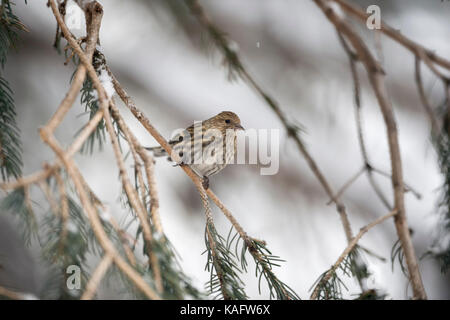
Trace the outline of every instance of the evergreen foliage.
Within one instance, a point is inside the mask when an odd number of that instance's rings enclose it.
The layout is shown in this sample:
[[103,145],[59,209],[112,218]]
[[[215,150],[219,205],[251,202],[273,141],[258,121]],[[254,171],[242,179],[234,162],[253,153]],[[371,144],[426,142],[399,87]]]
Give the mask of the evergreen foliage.
[[362,249],[360,246],[356,245],[344,259],[334,269],[333,267],[321,274],[317,280],[315,281],[310,290],[312,289],[317,290],[317,300],[342,300],[344,290],[348,292],[348,288],[345,283],[343,277],[353,278],[358,281],[361,287],[362,291],[359,295],[358,299],[384,299],[385,296],[376,289],[366,289],[362,282],[363,280],[367,279],[370,275],[363,260]]
[[22,146],[20,138],[20,131],[16,122],[16,111],[14,103],[13,94],[8,82],[2,75],[2,71],[5,67],[8,53],[11,49],[15,48],[19,39],[19,31],[28,31],[25,26],[13,12],[11,2],[7,0],[2,0],[0,8],[0,63],[1,67],[0,74],[0,170],[2,181],[8,180],[12,177],[17,179],[22,173]]

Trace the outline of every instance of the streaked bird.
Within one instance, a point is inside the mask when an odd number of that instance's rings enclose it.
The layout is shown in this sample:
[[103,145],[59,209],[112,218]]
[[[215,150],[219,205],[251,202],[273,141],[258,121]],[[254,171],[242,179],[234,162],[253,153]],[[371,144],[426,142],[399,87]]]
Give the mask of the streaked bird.
[[[176,153],[181,160],[177,165],[189,165],[195,173],[203,179],[203,185],[206,190],[209,186],[209,177],[219,172],[229,164],[233,162],[237,147],[236,142],[236,131],[245,129],[241,125],[240,119],[235,113],[228,111],[223,111],[215,116],[203,121],[195,123],[173,137],[169,142],[173,149],[172,153]],[[166,151],[160,146],[156,147],[145,148],[151,151],[155,157],[168,156]],[[168,158],[170,161],[173,157]]]

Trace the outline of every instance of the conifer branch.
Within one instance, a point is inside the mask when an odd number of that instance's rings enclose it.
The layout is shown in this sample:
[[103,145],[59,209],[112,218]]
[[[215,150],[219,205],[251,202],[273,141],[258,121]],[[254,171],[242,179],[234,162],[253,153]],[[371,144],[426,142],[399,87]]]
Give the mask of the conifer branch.
[[[266,277],[270,281],[276,284],[274,287],[278,286],[280,294],[279,298],[289,299],[298,298],[295,293],[275,277],[263,255],[257,249],[254,240],[248,237],[243,229],[237,222],[230,212],[213,192],[209,187],[205,192],[216,204],[230,221],[244,240],[250,252],[254,258],[256,263],[261,266]],[[119,96],[132,113],[140,122],[143,126],[156,140],[176,162],[180,162],[177,153],[172,153],[172,148],[167,142],[153,126],[145,115],[136,106],[132,99],[126,92],[109,68],[107,67],[108,72],[111,76],[115,89]],[[180,168],[184,170],[186,174],[190,177],[199,191],[207,214],[209,205],[202,196],[203,188],[201,180],[192,170],[189,166],[181,165]],[[215,225],[207,223],[206,233],[208,242],[211,248],[216,248],[211,243],[214,235],[213,226]],[[221,283],[219,276],[219,282]]]
[[[242,282],[232,268],[234,266],[232,261],[229,261],[233,258],[227,252],[219,249],[220,244],[218,237],[220,237],[217,233],[214,224],[208,198],[202,185],[197,188],[205,210],[206,220],[206,239],[205,239],[208,251],[208,260],[207,265],[208,269],[210,264],[215,268],[215,275],[211,269],[211,293],[214,293],[214,277],[217,277],[217,286],[220,290],[222,296],[225,300],[229,300],[236,296],[236,292],[241,294],[240,299],[245,298],[245,293],[241,287]],[[227,267],[231,265],[231,269]]]
[[[147,254],[148,254],[150,265],[153,271],[158,292],[160,293],[164,290],[162,280],[161,273],[158,261],[152,249],[153,237],[151,227],[147,218],[145,206],[145,201],[139,201],[137,192],[131,185],[130,181],[123,180],[127,194],[132,193],[133,199],[130,199],[130,194],[128,197],[134,209],[138,208],[140,209],[136,211],[141,224],[142,225],[144,237],[146,241]],[[129,144],[135,163],[135,171],[137,174],[140,185],[141,192],[145,193],[145,186],[140,167],[141,165],[137,153],[136,148],[140,149],[141,153],[144,152],[142,147],[126,125],[124,121],[120,117],[117,108],[111,99],[110,104],[113,115],[115,114],[116,121],[124,134]],[[125,172],[125,165],[123,160],[118,162],[120,168],[123,173]],[[117,145],[116,150],[116,157],[120,157],[121,160],[120,152]],[[113,131],[109,135],[116,137]]]
[[[397,30],[391,27],[381,20],[379,31],[411,52],[415,57],[415,78],[421,103],[429,120],[431,129],[431,137],[438,156],[442,174],[444,177],[444,183],[442,189],[442,199],[438,203],[438,209],[441,209],[441,214],[443,218],[444,233],[450,232],[449,224],[450,216],[450,182],[448,161],[450,152],[450,98],[449,89],[450,77],[448,73],[450,70],[450,60],[449,60],[438,55],[433,51],[425,47],[403,35]],[[442,113],[442,121],[438,120],[437,113],[432,109],[426,96],[421,75],[421,61],[425,64],[431,72],[435,74],[441,81],[444,86],[447,106],[446,111]],[[358,20],[365,25],[369,15],[360,8],[351,4],[344,0],[332,0],[340,5],[341,9]],[[437,259],[442,261],[442,271],[447,270],[450,265],[449,260],[450,252],[449,246],[447,242],[445,251],[434,254]],[[440,229],[438,237],[445,238]],[[445,75],[442,70],[446,71]],[[436,239],[438,243],[440,239]]]
[[[83,206],[85,209],[91,222],[94,233],[105,251],[107,253],[114,257],[114,262],[135,284],[142,291],[151,299],[159,299],[159,297],[145,282],[138,273],[125,262],[119,255],[103,229],[99,218],[87,194],[79,172],[72,159],[70,159],[53,136],[53,132],[56,127],[72,104],[66,104],[68,100],[73,103],[74,97],[66,97],[58,110],[45,127],[40,129],[41,139],[49,145],[57,155],[63,163],[74,184]],[[87,49],[91,48],[92,52],[89,52],[90,59],[89,60],[67,28],[58,11],[54,1],[50,0],[49,3],[64,36],[79,57],[84,66],[87,70],[97,90],[101,107],[107,124],[108,130],[112,135],[111,138],[114,147],[115,145],[116,158],[120,161],[117,152],[117,137],[113,133],[111,121],[108,108],[109,104],[103,87],[99,81],[90,61],[92,58],[93,51],[98,38],[98,31],[100,26],[103,10],[100,4],[95,1],[89,3],[85,12],[87,23],[87,28],[88,40]]]
[[[113,129],[108,107],[108,104],[112,110],[116,110],[113,100],[109,100],[106,105],[105,93],[96,73],[96,69],[103,68],[100,52],[96,51],[99,55],[94,62],[95,70],[91,64],[86,64],[86,59],[83,55],[78,43],[72,39],[68,41],[74,52],[79,56],[81,63],[85,64],[88,73],[94,87],[98,93],[100,108],[103,114],[107,130],[110,136],[114,150],[116,159],[121,172],[121,177],[124,188],[131,206],[137,214],[143,228],[147,251],[151,261],[150,264],[153,270],[153,274],[159,292],[163,291],[161,275],[153,248],[154,243],[150,243],[152,232],[146,216],[144,205],[139,200],[136,190],[132,187],[130,182],[126,175],[124,164],[118,144],[118,140]],[[142,146],[137,147],[137,141],[122,121],[121,129],[130,145],[132,151],[137,163],[136,149],[140,149],[142,154]],[[183,279],[184,275],[181,272],[173,279],[181,281],[179,285],[184,283],[185,287],[180,289],[186,290],[191,294],[197,294],[189,284]],[[171,264],[171,262],[174,258],[170,251],[164,250],[164,255],[165,263]],[[173,265],[166,266],[166,271],[174,272]],[[65,37],[71,36],[66,34],[64,26],[59,25]],[[125,250],[126,255],[130,257],[129,250]],[[142,187],[143,181],[142,176],[139,179]],[[155,209],[157,207],[153,206],[153,212],[156,216]],[[174,283],[169,280],[170,285],[174,285]],[[147,162],[148,157],[143,156]],[[164,236],[161,241],[166,241]],[[159,229],[162,229],[159,222]]]
[[[287,300],[296,299],[300,298],[287,286],[277,278],[272,269],[270,258],[264,253],[262,249],[267,250],[263,241],[250,238],[231,213],[214,193],[210,188],[205,191],[208,195],[231,223],[243,241],[244,241],[243,254],[247,248],[254,260],[257,266],[261,268],[261,274],[264,275],[268,282],[269,288],[275,288],[277,295],[277,299]],[[243,267],[245,264],[245,259],[242,253],[241,258]],[[272,289],[271,292],[272,297]]]
[[368,232],[372,228],[377,225],[394,216],[398,213],[395,210],[379,218],[365,226],[361,228],[358,234],[350,241],[348,245],[332,267],[324,275],[316,286],[310,298],[312,301],[318,298],[320,287],[325,283],[329,281],[339,266],[342,262],[355,247],[364,234]]
[[[301,154],[302,154],[311,170],[319,182],[329,198],[333,199],[334,193],[329,183],[319,168],[316,162],[306,148],[300,136],[300,130],[298,126],[292,123],[288,119],[279,106],[275,99],[265,92],[261,87],[247,71],[243,65],[238,55],[230,46],[223,32],[212,23],[197,0],[184,0],[191,12],[198,21],[206,30],[214,43],[224,56],[225,61],[229,67],[231,72],[238,74],[241,78],[253,88],[269,107],[277,116],[284,127],[289,137],[294,140]],[[346,237],[348,242],[352,237],[351,226],[348,217],[345,206],[339,199],[335,199],[336,209],[339,213]]]
[[[118,109],[115,105],[111,105],[111,113],[114,119],[124,133],[132,148],[133,154],[135,159],[135,163],[139,162],[137,155],[142,159],[147,180],[150,203],[150,213],[153,224],[155,225],[156,231],[162,234],[163,230],[159,213],[159,204],[158,195],[155,178],[154,177],[154,160],[146,151],[138,141],[126,124],[124,120],[120,114]],[[144,194],[145,191],[143,177],[140,175],[141,185],[141,189]]]
[[31,240],[34,238],[38,238],[38,226],[37,222],[36,217],[33,210],[29,193],[29,186],[16,189],[9,193],[2,201],[0,205],[1,212],[10,212],[24,221],[23,237],[26,244],[30,244]]
[[3,78],[2,73],[6,63],[8,53],[12,48],[16,48],[16,45],[19,39],[19,31],[29,32],[26,27],[13,12],[12,7],[12,3],[8,0],[1,0],[0,23],[0,176],[3,181],[7,181],[11,178],[19,178],[22,174],[22,144],[20,138],[20,131],[16,122],[16,113],[12,91],[7,80]]
[[414,249],[409,232],[404,203],[404,189],[402,167],[396,124],[390,100],[388,99],[382,70],[378,63],[374,58],[358,34],[354,32],[352,28],[336,14],[326,1],[320,0],[313,0],[343,37],[350,42],[358,57],[365,67],[380,107],[386,126],[391,159],[392,175],[392,183],[394,191],[394,206],[398,213],[395,219],[395,224],[398,235],[401,241],[411,279],[415,299],[426,299],[426,294],[423,285]]
[[[66,95],[46,125],[39,130],[41,138],[56,154],[54,163],[27,177],[21,177],[21,166],[19,132],[14,119],[15,115],[12,94],[6,81],[0,76],[0,128],[5,118],[13,128],[6,139],[0,129],[0,168],[3,180],[0,186],[3,190],[13,190],[2,203],[2,209],[8,209],[26,222],[28,228],[38,230],[30,192],[33,184],[38,185],[42,190],[53,213],[46,216],[44,227],[59,232],[57,238],[46,234],[45,248],[58,267],[73,260],[78,266],[84,263],[88,247],[93,244],[102,258],[90,277],[83,273],[84,291],[81,299],[93,299],[102,279],[118,267],[121,277],[149,299],[185,298],[186,294],[198,299],[201,295],[189,283],[188,278],[174,265],[177,261],[170,243],[164,234],[159,213],[158,191],[155,180],[153,159],[141,145],[122,117],[110,93],[106,91],[98,75],[107,70],[117,94],[140,123],[171,156],[171,147],[134,103],[111,72],[103,54],[97,46],[103,9],[97,1],[74,0],[85,14],[87,38],[76,40],[64,23],[66,1],[48,1],[57,22],[55,45],[59,49],[59,41],[64,37],[68,43],[65,49],[66,63],[73,59],[76,66],[71,85]],[[362,282],[368,275],[364,261],[359,260],[359,240],[374,226],[393,216],[399,240],[393,247],[392,259],[398,256],[402,267],[405,260],[415,299],[427,299],[412,244],[404,206],[404,193],[410,191],[419,199],[420,194],[403,181],[402,169],[396,124],[391,103],[387,96],[382,69],[361,38],[328,4],[335,1],[346,12],[365,22],[368,14],[341,0],[313,0],[335,27],[344,49],[349,58],[354,87],[355,113],[360,148],[364,166],[335,192],[302,141],[300,128],[285,115],[277,101],[266,92],[247,70],[225,35],[209,18],[197,0],[185,0],[186,5],[223,55],[228,66],[230,77],[239,76],[261,97],[278,118],[306,161],[311,170],[340,215],[348,245],[333,266],[320,276],[310,299],[342,297],[341,286],[346,286],[337,275],[338,270],[357,278],[363,290]],[[281,260],[267,249],[265,242],[250,237],[229,210],[210,189],[204,189],[201,179],[186,165],[179,165],[197,187],[205,212],[205,243],[208,255],[206,268],[211,272],[210,291],[225,299],[247,299],[239,273],[247,270],[246,254],[247,250],[255,261],[259,287],[263,276],[267,281],[271,299],[297,299],[295,292],[275,276],[272,268]],[[381,31],[415,54],[415,77],[421,101],[431,125],[432,138],[439,155],[441,169],[445,177],[442,206],[450,208],[450,187],[448,169],[450,130],[450,79],[440,68],[450,71],[450,62],[400,34],[383,22]],[[129,236],[109,214],[107,209],[86,182],[73,158],[75,153],[90,146],[92,151],[94,139],[100,137],[100,142],[106,141],[106,134],[111,142],[122,188],[127,200],[127,208],[137,216],[139,229],[135,237]],[[356,66],[360,62],[364,65],[386,124],[392,172],[387,173],[372,166],[364,140],[361,107],[360,86]],[[345,191],[365,172],[379,200],[392,212],[364,226],[354,238],[342,198]],[[80,90],[90,118],[67,149],[63,148],[53,134],[70,110]],[[437,111],[433,110],[426,96],[420,71],[421,61],[443,82],[446,97],[441,124]],[[223,238],[215,228],[209,198],[215,203],[232,225],[227,239]],[[392,206],[374,179],[374,172],[392,180],[394,201]],[[0,9],[1,24],[6,22],[18,30],[27,30],[15,16],[3,18],[10,1],[4,0]],[[134,185],[127,170],[121,144],[121,136],[128,144],[134,166]],[[134,252],[138,240],[143,240],[147,263],[140,262]],[[0,294],[13,298],[24,299],[29,296],[0,287]],[[81,203],[81,207],[71,198],[66,186],[73,187]],[[0,43],[0,64],[5,62],[4,47]],[[74,215],[84,215],[73,229]],[[364,290],[360,298],[374,294],[374,290]],[[179,162],[179,155],[174,153],[172,160]],[[2,113],[5,105],[8,110],[6,118]],[[0,39],[5,35],[0,24]],[[81,245],[72,241],[79,236]],[[236,255],[230,248],[234,241]],[[6,181],[13,175],[17,181]],[[242,251],[237,254],[240,239]],[[80,46],[86,41],[85,50]],[[445,218],[450,219],[448,209]],[[57,189],[58,199],[53,193]]]

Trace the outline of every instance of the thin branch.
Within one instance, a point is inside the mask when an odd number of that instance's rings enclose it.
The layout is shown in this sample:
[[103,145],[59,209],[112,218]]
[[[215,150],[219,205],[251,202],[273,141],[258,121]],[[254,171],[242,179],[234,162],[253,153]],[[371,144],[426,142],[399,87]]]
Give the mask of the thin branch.
[[114,261],[117,265],[135,284],[135,285],[151,299],[159,299],[159,297],[145,282],[140,275],[123,260],[108,237],[103,228],[99,217],[91,202],[80,177],[81,175],[75,165],[73,160],[66,155],[54,137],[46,132],[45,127],[40,129],[40,135],[42,140],[48,144],[62,161],[69,175],[74,183],[77,192],[83,207],[87,213],[92,226],[92,228],[100,244],[107,253],[114,257]]
[[226,300],[232,299],[228,294],[224,277],[224,273],[219,262],[219,258],[217,250],[216,243],[212,234],[211,228],[214,227],[214,224],[208,198],[204,189],[202,185],[196,187],[197,188],[201,198],[203,206],[205,210],[206,222],[206,226],[207,240],[209,244],[211,251],[212,258],[212,262],[216,271],[216,274],[220,284],[222,295],[225,301]]
[[32,207],[32,203],[31,201],[29,187],[24,187],[24,192],[25,204],[29,213],[32,215],[34,221],[35,220],[36,220],[33,208]]
[[[119,96],[132,113],[140,122],[144,127],[166,151],[167,153],[172,155],[172,148],[154,127],[153,127],[148,119],[136,106],[132,99],[126,92],[115,77],[111,70],[107,69],[113,81],[114,87]],[[260,262],[264,272],[270,273],[274,277],[273,273],[265,263],[263,258],[257,253],[251,240],[226,207],[220,201],[210,188],[207,188],[206,193],[213,201],[230,221],[246,243],[249,248],[249,251],[256,260]],[[215,250],[215,244],[210,244],[213,242],[211,231],[208,226],[208,222],[210,218],[210,211],[209,202],[205,200],[203,195],[204,189],[200,178],[192,170],[189,166],[181,165],[180,168],[184,170],[186,174],[190,177],[199,191],[205,211],[207,219],[207,233],[208,241],[212,250]],[[220,282],[223,284],[223,277],[221,280],[220,271],[220,266],[217,266],[216,271]],[[178,154],[174,152],[173,157],[174,161],[179,162]],[[217,259],[217,255],[213,255],[213,259]],[[219,264],[214,262],[215,267]],[[225,290],[222,286],[222,292]],[[285,297],[288,297],[287,292]]]
[[315,300],[318,296],[320,284],[328,281],[347,255],[352,251],[364,234],[368,232],[372,228],[397,214],[397,210],[395,210],[381,217],[361,228],[358,234],[353,238],[351,240],[348,245],[332,267],[330,269],[316,286],[310,298],[311,300]]
[[39,181],[39,183],[38,184],[48,202],[49,203],[51,212],[57,217],[58,215],[59,217],[59,212],[58,207],[54,198],[50,190],[50,188],[47,182],[45,181]]
[[91,300],[94,296],[96,292],[101,280],[104,276],[113,261],[113,259],[110,254],[105,254],[107,255],[104,255],[101,261],[98,265],[87,284],[84,292],[80,299],[81,300]]
[[335,196],[334,195],[327,204],[330,204],[340,198],[345,191],[363,174],[366,170],[366,167],[364,165],[360,170],[356,171],[358,172],[352,176],[338,191]]
[[[41,139],[49,145],[57,155],[64,165],[75,186],[78,195],[91,223],[93,231],[106,253],[112,256],[116,264],[135,284],[139,289],[151,299],[159,299],[159,297],[148,285],[136,271],[132,268],[122,259],[103,229],[100,219],[87,194],[80,174],[73,160],[68,157],[53,135],[54,128],[62,121],[62,117],[51,117],[56,124],[52,122],[50,127],[45,126],[39,130]],[[63,21],[54,1],[50,0],[49,3],[56,19],[65,37],[73,49],[79,56],[81,61],[86,67],[97,90],[101,107],[102,107],[107,123],[111,124],[108,111],[108,103],[104,89],[97,79],[94,79],[96,75],[90,61],[83,52]],[[98,2],[94,1],[89,3],[85,12],[87,23],[88,38],[91,32],[96,32],[96,37],[94,41],[96,44],[98,37],[98,32],[100,25],[103,12],[102,6]],[[67,96],[62,102],[67,100]]]
[[[405,182],[404,183],[404,192],[411,192],[417,199],[421,199],[422,195],[410,185]],[[377,173],[382,176],[387,178],[391,180],[392,176],[391,174],[381,170],[381,169],[376,168],[372,167],[371,170],[376,173]]]
[[[426,48],[403,35],[397,30],[391,27],[382,21],[380,27],[379,31],[383,33],[412,52],[412,53],[416,55],[424,53],[428,59],[444,68],[450,70],[450,61],[434,53],[433,51]],[[364,25],[369,17],[369,15],[361,9],[351,4],[344,0],[331,0],[339,4],[342,9],[346,12],[360,20]]]
[[398,212],[395,219],[395,225],[401,242],[411,279],[414,296],[417,299],[426,299],[426,295],[420,273],[417,260],[409,231],[404,204],[404,188],[401,158],[397,132],[397,127],[392,108],[392,104],[388,98],[384,80],[383,72],[379,65],[357,33],[344,21],[334,11],[325,0],[313,0],[322,10],[326,16],[334,25],[337,31],[341,33],[351,44],[357,54],[359,59],[365,67],[380,107],[386,126],[391,159],[392,175],[392,183],[394,191],[394,200],[395,208]]
[[[266,261],[261,255],[256,248],[253,241],[263,242],[261,240],[257,240],[249,237],[242,227],[240,225],[232,214],[225,206],[220,200],[213,192],[212,190],[208,189],[205,191],[208,195],[231,223],[242,239],[244,240],[245,244],[248,248],[250,253],[258,264],[261,265],[263,272],[271,278],[273,279],[277,279],[271,268]],[[285,288],[281,286],[281,291],[285,299],[290,300],[290,295],[287,293]]]
[[211,189],[207,188],[206,192],[211,199],[224,214],[239,234],[244,241],[249,244],[251,243],[251,239],[250,238],[231,213],[220,200],[214,193]]
[[[50,166],[46,165],[43,170],[32,174],[26,177],[21,177],[15,181],[6,183],[1,183],[0,186],[3,190],[17,189],[18,188],[27,186],[31,184],[37,183],[42,180],[46,179],[52,175],[53,175],[55,171],[59,169],[61,165],[60,159],[56,159],[55,164]],[[71,157],[78,152],[83,144],[95,129],[98,124],[103,118],[103,111],[99,110],[90,120],[83,128],[77,137],[67,149],[66,152],[70,158]]]
[[136,266],[136,258],[132,251],[131,245],[131,241],[133,244],[135,241],[127,232],[120,228],[118,222],[112,217],[109,218],[111,225],[116,233],[118,234],[120,240],[126,256],[131,265],[134,267]]
[[[99,34],[100,22],[102,15],[100,12],[92,12],[91,9],[96,10],[102,10],[101,6],[94,6],[90,5],[89,10],[85,10],[87,30],[86,46],[86,50],[84,53],[79,47],[79,51],[75,50],[77,54],[83,53],[87,63],[79,64],[75,75],[72,81],[72,84],[65,98],[57,110],[53,115],[47,124],[47,127],[50,133],[53,133],[55,129],[60,123],[73,104],[81,88],[86,76],[86,64],[91,63]],[[51,8],[59,26],[67,41],[73,45],[70,41],[75,41],[72,36],[67,36],[72,34],[65,25],[64,21],[58,9],[50,3]],[[96,21],[87,21],[94,19]]]
[[[333,198],[334,193],[329,183],[319,168],[317,164],[302,142],[298,134],[298,127],[292,124],[283,113],[275,99],[268,95],[245,69],[236,52],[230,48],[226,39],[223,34],[210,20],[197,0],[187,0],[186,3],[189,8],[200,24],[207,30],[230,64],[232,64],[238,73],[260,96],[277,116],[285,128],[288,136],[294,140],[299,150],[305,159],[309,167],[320,183],[329,198]],[[352,237],[352,233],[350,224],[344,204],[337,198],[334,202],[341,219],[347,240],[348,242]]]
[[146,151],[138,141],[126,124],[123,118],[120,114],[119,111],[115,105],[112,105],[111,108],[112,115],[115,120],[118,124],[122,131],[125,133],[126,137],[130,139],[129,143],[132,144],[137,153],[140,157],[144,163],[144,167],[148,184],[150,201],[150,212],[153,224],[155,225],[156,231],[162,234],[163,230],[159,213],[159,201],[155,178],[154,177],[154,162],[152,158]]
[[[138,204],[138,196],[128,180],[123,179],[123,183],[127,184],[125,187],[127,194],[132,191],[135,198],[131,201],[135,201],[136,205],[140,207],[140,211],[136,213],[143,227],[144,238],[146,239],[148,255],[150,259],[150,265],[153,271],[158,292],[162,293],[164,289],[158,260],[152,249],[152,244],[153,238],[151,228],[147,216],[145,208],[145,200]],[[128,142],[135,161],[136,170],[142,194],[145,192],[145,186],[140,168],[141,165],[137,153],[136,149],[139,149],[141,153],[145,152],[140,144],[138,143],[136,138],[120,116],[117,108],[111,99],[111,104],[112,116],[114,117]],[[125,171],[125,166],[123,160],[118,162],[120,169]],[[121,160],[120,152],[117,145],[116,157],[120,157]]]
[[[140,221],[143,228],[144,239],[146,239],[148,255],[150,259],[159,293],[163,290],[158,261],[151,249],[152,247],[152,232],[148,222],[146,212],[143,203],[140,202],[136,190],[133,188],[128,176],[123,158],[120,150],[118,138],[114,130],[109,110],[109,105],[114,105],[113,100],[108,100],[104,89],[91,63],[84,54],[76,41],[70,35],[66,35],[64,28],[61,27],[65,36],[69,38],[71,47],[76,51],[81,61],[85,66],[93,85],[98,93],[101,108],[105,122],[107,131],[108,131],[116,160],[119,170],[120,177],[128,199],[132,207],[136,213]],[[132,148],[134,147],[130,144]]]
[[359,79],[357,71],[357,65],[358,57],[356,53],[351,49],[342,35],[338,31],[338,36],[343,48],[347,55],[349,59],[349,63],[354,86],[354,95],[355,115],[355,119],[357,128],[358,136],[358,140],[361,152],[365,166],[365,170],[370,184],[380,200],[388,210],[392,210],[392,207],[379,187],[374,178],[372,172],[372,168],[373,168],[369,159],[368,152],[366,148],[362,125],[362,117],[361,92]]

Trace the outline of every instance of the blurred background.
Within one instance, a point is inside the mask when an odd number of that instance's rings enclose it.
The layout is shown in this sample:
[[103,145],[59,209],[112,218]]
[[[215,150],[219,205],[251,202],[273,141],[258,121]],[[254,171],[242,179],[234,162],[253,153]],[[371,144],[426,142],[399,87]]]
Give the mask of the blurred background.
[[[139,1],[103,0],[104,12],[100,35],[102,49],[113,72],[156,128],[168,138],[174,129],[186,127],[195,121],[208,118],[226,109],[239,115],[244,128],[280,129],[280,171],[274,176],[262,176],[258,165],[231,165],[210,179],[211,187],[232,212],[250,236],[266,240],[271,251],[287,261],[274,272],[303,298],[308,298],[314,281],[333,264],[347,244],[339,216],[293,142],[286,135],[276,116],[250,87],[240,80],[229,81],[220,55],[206,39],[204,32],[180,1]],[[269,94],[276,98],[287,117],[303,126],[303,141],[336,192],[363,165],[354,118],[353,86],[347,57],[341,46],[334,28],[315,4],[310,0],[234,1],[200,1],[210,18],[232,41],[247,70]],[[429,124],[421,106],[414,79],[414,55],[389,39],[382,36],[376,49],[376,34],[355,21],[355,27],[382,63],[398,123],[405,181],[423,196],[419,201],[410,192],[405,195],[407,213],[417,255],[422,256],[433,242],[438,223],[437,204],[442,181],[435,152],[429,138]],[[64,66],[65,57],[52,48],[57,24],[45,1],[16,1],[15,13],[31,32],[24,34],[17,52],[10,53],[4,75],[13,90],[23,142],[24,175],[41,170],[42,162],[54,160],[53,152],[40,140],[37,130],[47,122],[68,90],[74,65]],[[209,273],[203,270],[206,262],[204,237],[205,215],[197,191],[188,176],[163,159],[156,159],[156,173],[162,223],[167,235],[180,255],[182,267],[200,289],[209,278]],[[403,0],[391,1],[351,1],[365,9],[370,4],[380,5],[382,19],[405,35],[444,57],[450,57],[449,25],[450,3],[446,1]],[[47,266],[41,262],[37,243],[28,248],[22,246],[17,226],[8,214],[0,217],[0,253],[9,257],[9,263],[0,269],[0,284],[9,284],[38,296],[47,276]],[[385,258],[385,262],[366,256],[371,275],[369,284],[383,290],[388,298],[403,299],[411,297],[411,289],[397,262],[392,266],[390,260],[391,249],[397,238],[392,221],[387,221],[364,236],[360,244]],[[111,147],[109,143],[91,156],[78,154],[75,158],[88,183],[119,221],[127,221],[126,213],[118,201],[120,193],[117,170]],[[363,125],[368,152],[374,167],[390,172],[389,152],[384,122],[364,70],[359,68],[362,87]],[[388,212],[363,175],[342,196],[355,234],[362,226]],[[450,278],[441,274],[436,260],[425,258],[419,261],[427,296],[433,299],[450,299]],[[88,119],[78,99],[55,135],[66,146]],[[444,96],[440,83],[423,67],[424,86],[433,105],[441,104]],[[129,126],[144,145],[152,146],[157,144],[122,104],[118,103]],[[260,295],[251,264],[249,273],[242,276],[247,285],[247,292],[252,299],[267,299],[267,294]],[[229,229],[229,223],[217,208],[212,205],[216,226],[225,236]],[[388,199],[392,201],[391,181],[385,177],[375,176]],[[120,292],[103,285],[98,298],[121,298]],[[350,278],[345,296],[350,299],[358,290],[357,283]],[[43,198],[38,191],[31,195],[36,202]],[[92,257],[93,268],[99,261]]]

